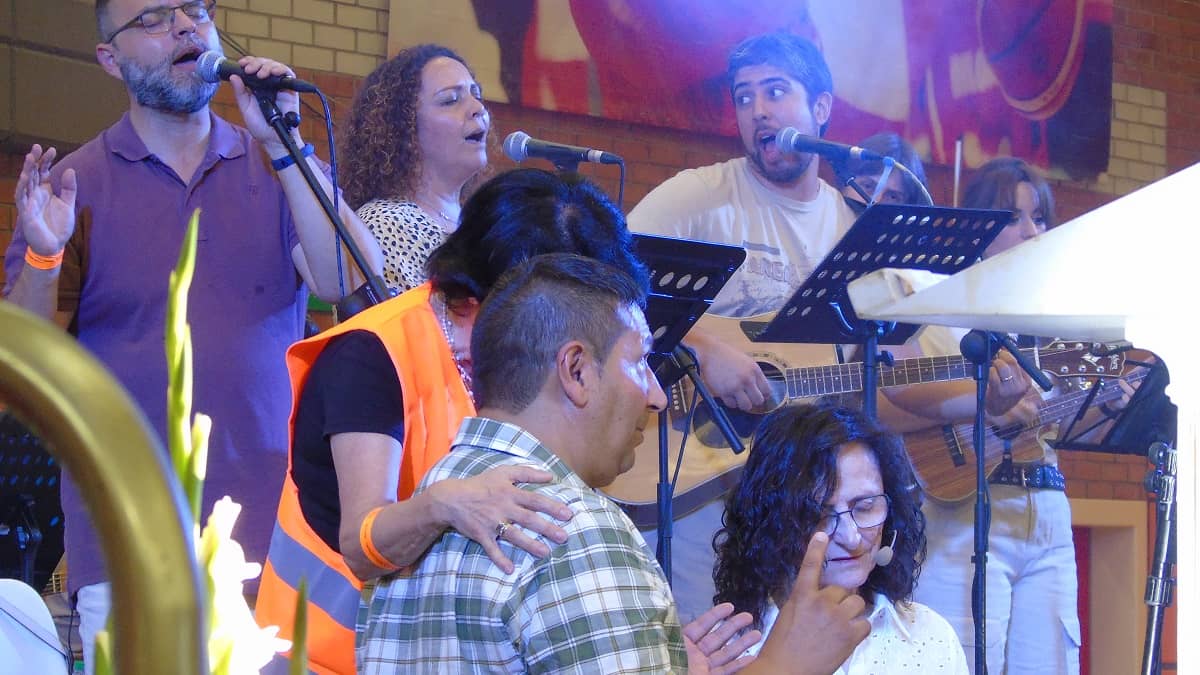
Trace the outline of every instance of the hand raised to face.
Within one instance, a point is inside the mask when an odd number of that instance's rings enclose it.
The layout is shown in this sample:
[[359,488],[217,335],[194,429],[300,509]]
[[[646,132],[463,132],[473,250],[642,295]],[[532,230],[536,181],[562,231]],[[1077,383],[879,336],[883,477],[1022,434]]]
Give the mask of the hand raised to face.
[[864,615],[865,603],[861,597],[837,586],[820,587],[819,583],[830,538],[819,530],[811,538],[791,593],[781,608],[778,618],[757,660],[745,669],[745,673],[773,673],[784,672],[812,674],[833,672],[845,662],[860,642],[868,635],[870,627]]

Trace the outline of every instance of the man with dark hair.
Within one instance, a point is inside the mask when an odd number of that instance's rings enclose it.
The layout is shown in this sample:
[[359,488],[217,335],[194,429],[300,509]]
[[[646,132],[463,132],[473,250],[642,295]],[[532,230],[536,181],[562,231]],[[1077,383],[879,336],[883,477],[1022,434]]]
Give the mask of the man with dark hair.
[[[786,301],[851,225],[855,216],[836,189],[818,177],[819,159],[815,154],[783,152],[775,143],[775,134],[787,126],[811,136],[822,136],[832,115],[833,85],[830,71],[817,47],[801,37],[781,32],[748,38],[736,47],[728,58],[729,85],[744,156],[677,174],[647,195],[629,215],[630,228],[649,233],[745,246],[748,258],[717,297],[709,313],[727,317],[743,317],[775,311]],[[695,513],[676,521],[673,579],[684,619],[695,614],[713,598],[712,568],[715,561],[710,541],[720,525],[721,500],[715,499]],[[754,410],[772,395],[765,376],[748,354],[697,326],[685,340],[697,352],[701,374],[712,391],[728,405],[743,410]]]
[[668,586],[641,538],[620,510],[591,487],[605,484],[632,464],[632,452],[651,413],[665,406],[665,396],[646,361],[652,341],[639,305],[644,299],[644,288],[616,269],[579,256],[538,256],[500,281],[477,315],[471,338],[478,416],[465,419],[450,453],[428,471],[417,494],[438,481],[470,478],[490,469],[509,466],[532,467],[553,474],[552,482],[532,490],[568,505],[573,514],[564,526],[567,536],[543,562],[500,538],[518,525],[503,528],[496,537],[515,566],[511,571],[499,569],[479,544],[454,531],[443,534],[413,572],[385,579],[374,589],[360,651],[361,672],[512,669],[617,672],[632,663],[657,673],[686,667],[683,642]]
[[[783,152],[775,143],[776,134],[787,126],[814,137],[823,135],[831,119],[833,82],[827,65],[818,48],[804,38],[783,32],[746,38],[729,55],[727,75],[744,156],[710,166],[683,171],[648,194],[628,216],[632,230],[744,246],[748,258],[718,295],[709,313],[718,317],[744,317],[775,312],[788,300],[853,223],[856,215],[837,190],[818,177],[819,159],[815,154]],[[733,408],[752,412],[774,397],[766,377],[750,353],[763,349],[746,342],[740,347],[723,340],[704,319],[684,340],[696,351],[700,372],[714,395]],[[685,620],[707,606],[714,594],[712,575],[715,560],[712,544],[724,511],[720,498],[714,498],[674,523],[673,581]],[[877,399],[879,418],[898,432],[928,426],[928,420],[913,414],[880,395]],[[684,455],[683,473],[701,482],[732,465],[690,449]],[[836,362],[834,347],[813,347],[798,355],[787,354],[789,365],[824,365]],[[621,481],[635,482],[632,477],[618,480],[613,490],[628,491]],[[654,466],[644,466],[636,472],[654,472]],[[710,462],[719,464],[706,477]],[[638,484],[654,483],[641,475]],[[1019,399],[1010,397],[1005,402],[1009,407]]]
[[[288,345],[302,337],[308,291],[334,302],[357,281],[339,274],[334,231],[320,205],[240,78],[232,78],[245,129],[213,115],[208,105],[218,88],[195,73],[196,58],[204,51],[221,49],[210,0],[164,3],[147,0],[97,0],[96,17],[101,42],[94,49],[102,70],[126,84],[130,108],[120,121],[56,164],[56,150],[35,145],[26,156],[15,192],[16,228],[5,261],[7,299],[47,318],[57,317],[114,373],[146,413],[162,440],[166,438],[166,367],[163,348],[167,279],[178,257],[189,215],[201,207],[196,277],[188,302],[195,357],[194,407],[214,418],[203,511],[227,493],[244,507],[234,534],[252,561],[265,560],[277,490],[285,466],[288,383],[282,357]],[[93,634],[103,626],[110,606],[100,550],[74,483],[63,480],[69,591],[77,597],[85,663],[90,666]],[[369,232],[347,207],[340,213],[376,274],[382,258]],[[239,62],[250,77],[293,74],[285,65],[264,58],[243,57]],[[299,110],[297,94],[281,91],[275,99],[282,112]],[[307,159],[314,170],[323,168],[314,156]],[[295,130],[292,139],[312,153]],[[326,192],[332,188],[317,171]]]
[[[445,481],[465,480],[506,468],[535,468],[552,476],[548,484],[524,486],[529,491],[568,504],[572,513],[562,542],[549,542],[550,554],[540,559],[513,545],[510,533],[523,527],[503,521],[494,536],[514,563],[509,571],[498,568],[480,542],[453,530],[444,532],[415,567],[382,579],[371,593],[360,629],[359,672],[486,672],[640,673],[709,672],[710,662],[693,643],[705,641],[690,627],[681,632],[669,586],[646,544],[625,514],[596,490],[630,467],[650,413],[664,408],[667,399],[646,361],[652,342],[641,308],[646,288],[615,268],[575,255],[555,254],[535,257],[500,279],[476,315],[471,344],[478,415],[464,419],[451,451],[428,471],[414,499]],[[818,556],[806,557],[796,585],[801,600],[790,606],[789,627],[751,672],[776,672],[785,648],[790,672],[830,672],[866,632],[864,622],[856,618],[864,603],[835,588],[817,590],[814,572],[825,546],[814,546]],[[810,623],[797,631],[796,608],[822,595],[829,612],[801,613]],[[758,633],[753,630],[726,646],[728,662]],[[730,671],[747,665],[745,657],[730,664]]]

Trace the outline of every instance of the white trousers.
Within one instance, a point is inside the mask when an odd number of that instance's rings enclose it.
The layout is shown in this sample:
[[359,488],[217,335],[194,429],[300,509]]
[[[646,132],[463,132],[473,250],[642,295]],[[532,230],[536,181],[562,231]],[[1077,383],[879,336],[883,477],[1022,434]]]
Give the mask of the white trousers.
[[[1027,489],[993,484],[990,488],[992,509],[986,584],[986,657],[989,675],[1079,674],[1080,629],[1077,611],[1077,578],[1069,503],[1063,491]],[[970,669],[975,671],[975,634],[971,606],[974,505],[973,499],[958,505],[946,505],[928,500],[925,507],[928,556],[920,575],[914,599],[933,608],[950,622],[962,642]]]
[[79,632],[82,645],[85,675],[94,675],[94,655],[96,634],[105,628],[111,608],[111,583],[104,582],[81,587],[76,594],[76,610],[80,617]]

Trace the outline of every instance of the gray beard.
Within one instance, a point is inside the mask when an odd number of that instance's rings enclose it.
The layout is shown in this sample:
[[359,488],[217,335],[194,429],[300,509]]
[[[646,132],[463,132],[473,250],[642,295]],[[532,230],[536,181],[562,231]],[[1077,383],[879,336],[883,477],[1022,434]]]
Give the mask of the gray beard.
[[139,104],[145,107],[162,112],[183,114],[196,112],[203,109],[215,95],[219,84],[204,82],[193,74],[182,81],[177,81],[172,78],[170,62],[148,69],[143,68],[131,60],[122,60],[119,65],[124,80]]

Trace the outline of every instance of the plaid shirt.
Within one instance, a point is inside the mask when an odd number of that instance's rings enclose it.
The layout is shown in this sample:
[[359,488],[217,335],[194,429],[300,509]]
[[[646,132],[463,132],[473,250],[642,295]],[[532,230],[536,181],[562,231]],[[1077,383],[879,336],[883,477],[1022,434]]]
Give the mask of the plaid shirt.
[[557,457],[520,427],[474,416],[464,420],[450,453],[431,468],[417,491],[447,478],[469,478],[501,465],[531,464],[555,474],[554,482],[522,487],[566,502],[575,513],[569,522],[559,524],[568,532],[568,542],[560,545],[538,536],[551,550],[549,557],[540,560],[504,541],[499,544],[516,566],[508,576],[493,564],[478,544],[452,530],[445,532],[409,576],[401,573],[382,579],[360,612],[358,658],[360,673],[424,672],[502,672],[653,673],[686,672],[686,653],[671,592],[660,568],[632,523],[609,499],[588,486]]

